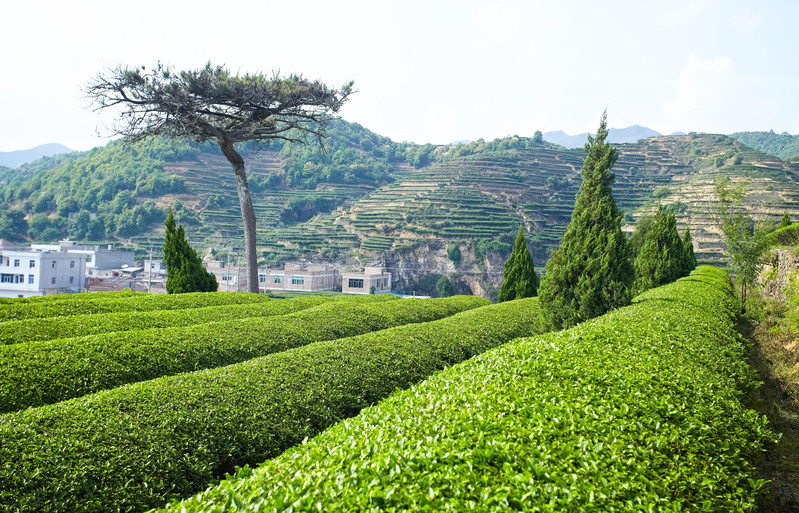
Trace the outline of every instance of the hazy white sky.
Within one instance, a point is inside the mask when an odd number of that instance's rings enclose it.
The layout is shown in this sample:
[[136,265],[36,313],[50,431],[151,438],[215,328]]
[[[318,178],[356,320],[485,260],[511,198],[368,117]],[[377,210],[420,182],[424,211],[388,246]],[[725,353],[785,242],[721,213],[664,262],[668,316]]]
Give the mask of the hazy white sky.
[[354,79],[358,91],[342,109],[341,116],[397,141],[445,143],[561,129],[571,134],[595,130],[602,111],[607,107],[610,126],[644,125],[663,133],[696,131],[726,133],[747,130],[799,133],[799,2],[792,0],[644,0],[370,1],[140,0],[133,2],[29,0],[4,4],[0,10],[0,40],[4,72],[0,80],[0,152],[25,149],[53,141],[81,151],[107,143],[95,133],[111,120],[89,109],[81,88],[102,69],[120,64],[153,66],[158,60],[179,69],[201,67],[208,61],[242,72],[297,73],[337,86]]

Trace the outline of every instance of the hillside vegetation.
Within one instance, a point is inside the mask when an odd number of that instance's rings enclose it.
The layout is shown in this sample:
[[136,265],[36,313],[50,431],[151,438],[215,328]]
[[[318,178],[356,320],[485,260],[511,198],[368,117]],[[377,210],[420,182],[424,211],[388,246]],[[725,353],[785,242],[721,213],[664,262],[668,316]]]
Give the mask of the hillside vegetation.
[[[258,148],[244,147],[257,219],[258,242],[266,263],[302,258],[348,264],[383,259],[387,264],[405,268],[423,252],[442,254],[443,248],[459,247],[465,259],[458,272],[497,286],[498,271],[492,268],[491,257],[507,257],[520,221],[523,225],[537,265],[543,265],[560,240],[571,215],[585,153],[522,137],[441,146],[397,143],[352,123],[338,120],[330,125],[324,151],[315,145],[273,144]],[[119,140],[84,154],[28,164],[27,172],[17,176],[4,171],[0,185],[0,238],[44,242],[66,237],[84,241],[121,241],[143,251],[161,245],[166,210],[170,205],[195,246],[217,250],[240,247],[242,238],[241,216],[229,164],[216,148],[163,140],[152,140],[129,145]],[[689,224],[700,262],[718,261],[721,257],[721,240],[710,214],[715,201],[713,178],[722,174],[747,183],[749,208],[755,217],[777,220],[785,213],[799,218],[799,163],[789,163],[723,135],[690,134],[645,139],[635,144],[619,145],[619,159],[615,166],[614,198],[626,213],[624,230],[631,233],[636,218],[655,211],[659,203],[674,206],[680,231]],[[420,273],[445,272],[439,257],[438,268],[423,268]],[[411,277],[398,273],[397,285],[407,285]]]
[[730,137],[746,145],[764,152],[778,157],[784,160],[799,160],[799,135],[791,135],[787,133],[777,134],[772,131],[768,132],[740,132],[731,134]]

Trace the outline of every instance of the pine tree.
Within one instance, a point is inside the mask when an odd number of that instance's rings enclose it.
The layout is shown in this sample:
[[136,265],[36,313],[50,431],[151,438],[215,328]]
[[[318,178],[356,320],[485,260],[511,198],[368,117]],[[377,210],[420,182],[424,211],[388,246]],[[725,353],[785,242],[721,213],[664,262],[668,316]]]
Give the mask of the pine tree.
[[640,252],[634,263],[635,273],[636,278],[634,288],[637,293],[674,281],[683,275],[685,263],[684,255],[685,251],[677,230],[675,215],[659,206],[651,226],[646,235]]
[[176,228],[173,212],[170,207],[168,217],[165,223],[164,258],[167,269],[167,280],[166,285],[167,293],[206,292],[212,292],[217,290],[218,286],[215,276],[205,270],[199,257],[196,252],[189,244],[186,238],[184,229],[182,225]]
[[785,212],[778,227],[779,228],[783,228],[788,226],[792,223],[791,222],[790,218],[787,212]]
[[585,150],[587,154],[581,172],[583,179],[575,204],[571,220],[558,248],[547,263],[539,294],[545,324],[550,331],[567,328],[585,320],[601,315],[612,309],[629,303],[634,275],[628,252],[626,237],[621,230],[623,214],[614,201],[611,188],[614,177],[611,169],[617,158],[617,150],[606,142],[608,132],[605,112],[602,117],[595,139],[589,135]]
[[503,281],[499,291],[498,298],[499,302],[536,296],[538,289],[539,281],[534,268],[534,261],[526,243],[523,226],[520,224],[513,251],[505,264],[503,275]]
[[683,257],[682,276],[687,276],[696,268],[697,262],[694,252],[692,238],[689,227],[687,225],[682,239],[683,253]]

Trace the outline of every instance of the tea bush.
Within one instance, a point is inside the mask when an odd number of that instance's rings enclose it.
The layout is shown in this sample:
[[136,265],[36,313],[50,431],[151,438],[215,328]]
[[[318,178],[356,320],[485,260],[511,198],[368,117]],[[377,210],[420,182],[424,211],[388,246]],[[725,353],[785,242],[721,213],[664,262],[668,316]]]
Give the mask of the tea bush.
[[52,317],[68,315],[130,311],[137,312],[170,309],[194,308],[217,305],[249,303],[271,301],[266,295],[236,292],[213,292],[211,293],[162,294],[130,293],[85,293],[70,295],[58,295],[48,296],[36,301],[19,301],[14,299],[0,308],[0,322],[5,321],[41,317]]
[[743,342],[734,329],[735,300],[724,272],[705,266],[688,277],[638,296],[635,303],[565,331],[517,340],[438,374],[419,385],[395,395],[253,470],[247,469],[187,501],[170,505],[168,511],[436,511],[749,511],[762,484],[750,462],[773,437],[762,417],[741,405],[741,390],[754,385]]
[[240,319],[180,327],[129,331],[75,338],[0,346],[0,412],[7,412],[29,407],[53,403],[126,384],[178,373],[222,366],[321,340],[326,340],[355,335],[408,323],[430,321],[485,304],[487,300],[471,296],[461,296],[447,300],[375,300],[378,296],[355,296],[346,301],[335,301],[283,316]]
[[425,378],[439,370],[521,335],[533,334],[537,320],[537,299],[533,298],[473,309],[438,321],[402,326],[355,337],[317,343],[224,367],[151,380],[52,405],[0,415],[0,506],[8,511],[135,511],[163,505],[169,497],[186,497],[241,466],[261,462],[393,393]]

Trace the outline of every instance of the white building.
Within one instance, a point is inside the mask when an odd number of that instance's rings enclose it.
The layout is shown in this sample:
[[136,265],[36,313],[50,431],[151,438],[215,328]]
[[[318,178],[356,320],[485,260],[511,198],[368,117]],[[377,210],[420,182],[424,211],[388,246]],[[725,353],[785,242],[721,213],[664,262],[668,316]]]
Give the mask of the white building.
[[391,274],[378,267],[366,267],[363,273],[345,272],[341,272],[342,286],[342,292],[356,294],[378,294],[391,292]]
[[65,251],[48,249],[16,247],[6,245],[5,241],[0,241],[0,297],[26,297],[80,292],[84,289],[86,268],[85,255],[69,253]]
[[73,241],[65,240],[56,245],[42,244],[33,244],[30,248],[39,250],[64,251],[71,253],[84,255],[86,263],[86,277],[104,277],[113,276],[115,271],[125,268],[133,267],[135,252],[128,250],[115,250],[112,245],[80,245]]

